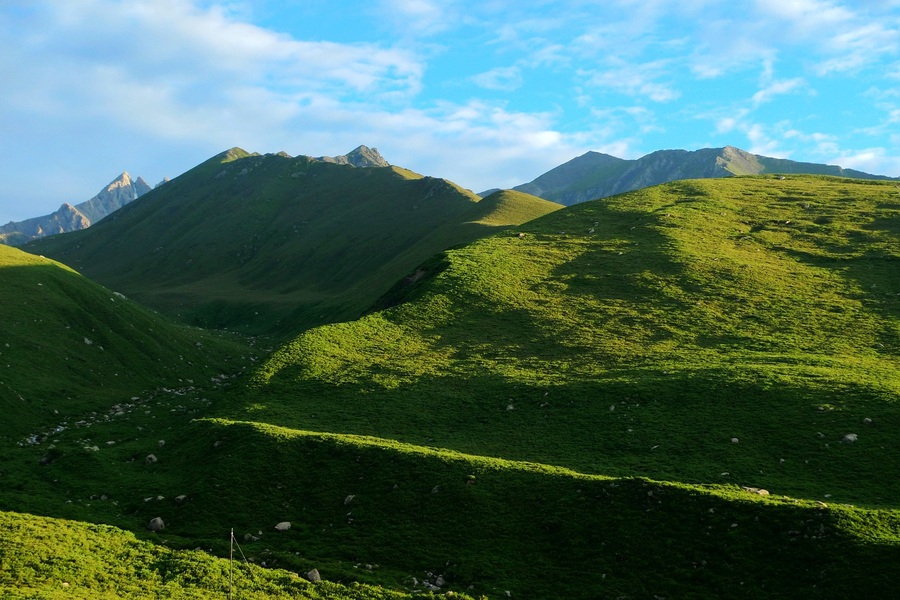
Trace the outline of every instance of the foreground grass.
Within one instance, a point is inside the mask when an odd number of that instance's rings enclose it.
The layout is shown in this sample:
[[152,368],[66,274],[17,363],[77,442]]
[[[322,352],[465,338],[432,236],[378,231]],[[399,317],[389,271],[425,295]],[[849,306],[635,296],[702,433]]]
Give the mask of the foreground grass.
[[0,537],[0,594],[7,599],[39,599],[51,600],[66,598],[102,599],[224,599],[234,589],[234,598],[255,599],[284,598],[318,600],[344,599],[373,600],[410,598],[409,594],[395,593],[364,585],[341,585],[325,581],[313,584],[291,572],[262,568],[239,560],[234,563],[213,557],[203,551],[171,550],[163,543],[140,540],[131,533],[113,527],[14,513],[0,512],[0,526],[5,534]]
[[[761,496],[734,485],[693,485],[631,477],[619,478],[585,474],[558,467],[475,456],[376,438],[300,431],[252,423],[202,419],[179,427],[156,452],[158,464],[127,460],[146,440],[117,444],[96,453],[84,453],[68,431],[52,439],[65,456],[31,475],[31,489],[68,490],[54,500],[46,490],[36,508],[85,522],[109,523],[138,532],[138,538],[106,527],[32,519],[27,530],[11,524],[1,552],[7,585],[52,588],[66,582],[91,590],[115,590],[124,597],[140,597],[141,591],[158,589],[172,596],[221,592],[225,581],[224,563],[210,556],[228,556],[227,534],[233,528],[247,560],[276,571],[245,571],[239,589],[251,592],[312,594],[294,574],[316,569],[346,597],[397,597],[424,592],[441,577],[441,590],[477,597],[580,598],[615,597],[720,597],[829,598],[844,594],[884,597],[896,586],[895,567],[900,548],[898,512],[794,499],[780,494]],[[163,517],[167,527],[160,535],[143,531],[152,517]],[[349,596],[353,582],[380,588]],[[291,521],[291,530],[278,533],[274,524]],[[90,466],[90,488],[82,479]]]

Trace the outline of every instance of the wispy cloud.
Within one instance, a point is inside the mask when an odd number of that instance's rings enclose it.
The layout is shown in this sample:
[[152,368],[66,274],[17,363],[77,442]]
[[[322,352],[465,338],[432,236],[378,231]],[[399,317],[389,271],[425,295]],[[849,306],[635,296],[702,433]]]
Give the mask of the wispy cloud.
[[646,63],[632,64],[617,58],[613,58],[609,60],[610,65],[593,70],[583,70],[578,73],[584,80],[584,85],[604,91],[612,91],[635,97],[643,97],[655,102],[665,102],[677,99],[681,95],[670,82],[661,81],[667,78],[667,67],[671,62],[667,60],[660,60]]
[[490,90],[513,91],[519,88],[522,83],[522,76],[520,68],[515,65],[510,67],[498,67],[476,75],[471,78],[474,83],[479,86]]
[[433,0],[380,0],[379,5],[381,13],[385,15],[394,23],[395,29],[401,36],[430,36],[435,35],[452,27],[457,19],[452,0],[437,1]]

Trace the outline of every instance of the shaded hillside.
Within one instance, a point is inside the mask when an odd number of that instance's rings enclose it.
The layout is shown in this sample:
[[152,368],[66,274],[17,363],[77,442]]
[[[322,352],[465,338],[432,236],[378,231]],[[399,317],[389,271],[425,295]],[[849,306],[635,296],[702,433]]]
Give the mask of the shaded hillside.
[[126,171],[109,184],[94,197],[74,206],[65,202],[56,212],[49,215],[34,218],[19,222],[11,222],[0,227],[0,243],[15,246],[20,246],[31,240],[37,239],[56,234],[85,229],[121,207],[131,202],[152,189],[141,177],[134,181]]
[[166,385],[186,385],[187,379],[203,381],[214,375],[239,369],[247,362],[248,348],[192,328],[172,324],[117,292],[111,292],[58,263],[5,246],[0,246],[0,365],[0,405],[5,416],[0,425],[0,439],[8,443],[20,441],[28,434],[44,431],[71,417],[70,425],[92,411],[105,410],[145,389]]
[[784,174],[815,174],[886,180],[890,178],[830,165],[799,162],[756,155],[730,146],[722,148],[710,148],[693,151],[677,150],[660,150],[635,160],[626,160],[595,152],[589,152],[547,172],[529,183],[518,186],[514,189],[568,205],[682,179],[731,177],[735,175]]
[[560,207],[522,194],[483,204],[477,196],[445,180],[421,176],[397,167],[360,168],[347,164],[281,154],[260,156],[234,149],[205,162],[85,232],[33,243],[27,249],[61,260],[94,279],[187,322],[208,327],[224,327],[259,332],[295,331],[314,324],[355,318],[396,282],[426,259],[448,247],[479,238],[501,225],[516,224]]

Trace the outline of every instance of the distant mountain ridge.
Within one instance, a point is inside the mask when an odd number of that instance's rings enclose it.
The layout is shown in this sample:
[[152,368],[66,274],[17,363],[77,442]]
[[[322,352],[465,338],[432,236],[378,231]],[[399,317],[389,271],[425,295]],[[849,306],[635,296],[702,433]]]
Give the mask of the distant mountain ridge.
[[76,205],[65,203],[54,213],[17,222],[11,222],[0,227],[0,242],[12,246],[19,246],[33,240],[51,235],[84,229],[153,189],[142,178],[132,179],[128,172],[123,172],[91,199]]
[[723,148],[707,148],[694,151],[680,150],[660,150],[634,160],[623,159],[597,152],[589,152],[552,169],[530,182],[512,188],[559,203],[569,205],[683,179],[696,179],[717,178],[741,175],[780,174],[812,174],[840,176],[862,179],[889,180],[895,179],[831,165],[800,162],[757,155],[731,146]]

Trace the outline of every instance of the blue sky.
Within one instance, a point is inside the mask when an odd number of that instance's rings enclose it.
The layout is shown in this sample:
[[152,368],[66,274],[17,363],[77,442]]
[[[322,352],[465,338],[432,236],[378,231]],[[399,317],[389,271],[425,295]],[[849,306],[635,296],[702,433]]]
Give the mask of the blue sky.
[[200,0],[4,0],[1,6],[0,103],[0,223],[51,213],[62,203],[87,200],[124,169],[153,183],[174,176],[235,145],[250,151],[316,155],[341,155],[361,144],[376,147],[390,162],[427,175],[447,178],[476,191],[521,184],[590,149],[632,159],[659,149],[734,146],[763,155],[840,165],[900,177],[900,0],[750,0],[743,2],[700,0],[377,0],[336,2],[321,0],[204,1]]

